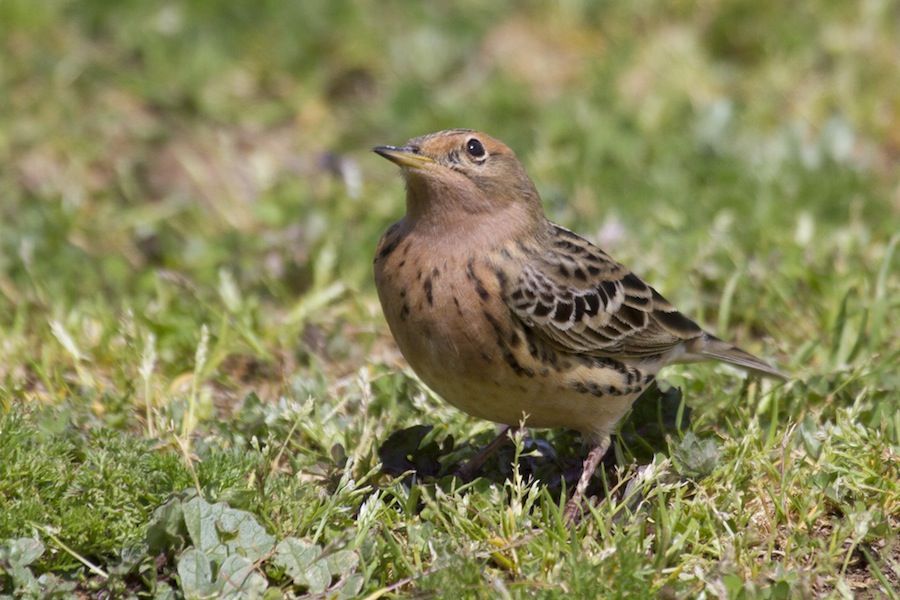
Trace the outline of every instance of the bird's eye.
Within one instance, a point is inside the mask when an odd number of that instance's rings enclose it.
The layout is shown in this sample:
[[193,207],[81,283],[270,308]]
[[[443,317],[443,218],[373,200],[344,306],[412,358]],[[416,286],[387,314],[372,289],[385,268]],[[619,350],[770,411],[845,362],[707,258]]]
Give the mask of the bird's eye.
[[472,157],[479,158],[485,156],[485,150],[482,144],[477,138],[472,138],[467,141],[466,150]]

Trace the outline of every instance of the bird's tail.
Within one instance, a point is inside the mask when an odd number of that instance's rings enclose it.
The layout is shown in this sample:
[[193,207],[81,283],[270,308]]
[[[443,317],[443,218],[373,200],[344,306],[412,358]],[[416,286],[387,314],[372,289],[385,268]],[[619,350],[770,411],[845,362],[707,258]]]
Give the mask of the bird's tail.
[[699,360],[710,359],[722,361],[761,375],[786,380],[788,376],[759,358],[737,347],[710,334],[706,333],[688,343],[688,356],[692,359]]

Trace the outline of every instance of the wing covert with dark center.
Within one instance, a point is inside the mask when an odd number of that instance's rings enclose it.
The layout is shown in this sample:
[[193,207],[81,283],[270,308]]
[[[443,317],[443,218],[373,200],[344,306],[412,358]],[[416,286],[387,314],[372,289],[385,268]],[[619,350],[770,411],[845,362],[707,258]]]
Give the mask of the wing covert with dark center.
[[553,225],[551,242],[541,253],[531,257],[513,286],[508,290],[506,300],[513,313],[560,349],[570,352],[604,356],[646,358],[663,354],[683,342],[704,335],[702,329],[678,311],[655,290],[596,246],[565,228]]

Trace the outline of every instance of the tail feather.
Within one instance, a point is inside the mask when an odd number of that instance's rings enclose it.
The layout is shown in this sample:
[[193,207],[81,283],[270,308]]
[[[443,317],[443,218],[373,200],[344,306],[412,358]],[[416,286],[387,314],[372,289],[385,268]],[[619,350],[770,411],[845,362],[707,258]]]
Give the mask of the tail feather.
[[689,343],[689,354],[699,359],[712,359],[722,361],[761,375],[786,380],[788,376],[759,358],[741,349],[710,334],[705,334]]

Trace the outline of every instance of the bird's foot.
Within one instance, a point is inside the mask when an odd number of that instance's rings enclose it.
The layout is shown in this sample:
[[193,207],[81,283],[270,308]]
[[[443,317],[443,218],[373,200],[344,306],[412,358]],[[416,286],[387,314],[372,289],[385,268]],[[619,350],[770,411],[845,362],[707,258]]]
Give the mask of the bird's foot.
[[509,434],[517,431],[519,427],[505,426],[493,440],[468,461],[459,467],[454,472],[453,474],[465,482],[471,481],[484,465],[489,458],[501,447],[510,440]]
[[566,504],[563,513],[563,520],[567,527],[577,525],[581,518],[581,502],[572,497]]
[[576,525],[579,521],[585,499],[585,494],[590,480],[608,449],[610,444],[610,440],[609,436],[605,436],[589,453],[584,461],[581,475],[572,496],[567,503],[564,509],[563,514],[564,523],[570,527]]

